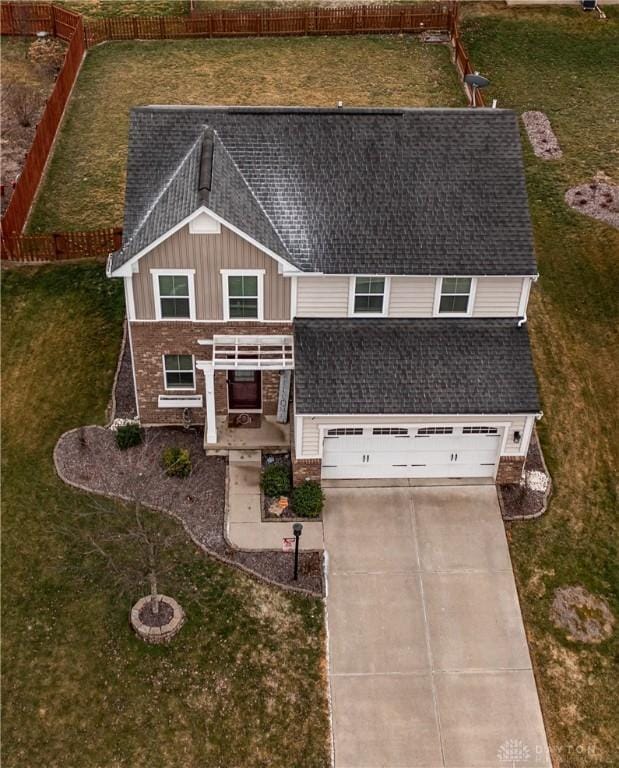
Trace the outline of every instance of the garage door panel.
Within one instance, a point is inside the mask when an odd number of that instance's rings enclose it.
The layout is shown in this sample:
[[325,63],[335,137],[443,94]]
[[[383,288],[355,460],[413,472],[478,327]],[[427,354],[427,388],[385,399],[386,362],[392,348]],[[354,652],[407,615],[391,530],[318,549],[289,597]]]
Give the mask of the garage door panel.
[[501,434],[462,434],[461,428],[453,428],[451,435],[445,433],[401,436],[386,434],[381,430],[365,428],[362,434],[324,437],[322,475],[326,479],[423,478],[472,478],[493,477],[500,449]]

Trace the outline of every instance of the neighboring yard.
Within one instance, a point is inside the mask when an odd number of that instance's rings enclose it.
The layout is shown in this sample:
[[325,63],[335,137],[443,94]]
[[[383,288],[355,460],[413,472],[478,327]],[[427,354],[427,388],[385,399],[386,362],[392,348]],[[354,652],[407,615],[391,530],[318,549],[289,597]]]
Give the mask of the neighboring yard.
[[410,36],[343,37],[175,41],[103,44],[88,53],[30,225],[30,231],[88,229],[122,224],[124,183],[129,109],[134,105],[152,104],[336,105],[339,99],[347,105],[400,106],[460,106],[466,103],[446,47],[424,44]]
[[[164,592],[178,598],[187,611],[188,621],[170,647],[145,646],[129,629],[130,594],[120,595],[102,558],[78,544],[73,532],[77,528],[96,534],[96,522],[82,517],[90,498],[65,486],[54,474],[51,451],[60,433],[77,425],[103,423],[120,341],[123,307],[121,285],[105,278],[102,264],[3,271],[2,547],[3,671],[2,764],[8,768],[43,766],[50,768],[108,768],[112,766],[184,768],[211,766],[301,767],[320,768],[328,765],[328,725],[325,702],[322,603],[256,583],[240,573],[207,558],[185,537],[173,553],[174,570],[161,585]],[[111,550],[115,559],[132,558],[127,540]],[[170,531],[178,526],[163,515],[152,515],[152,523]],[[120,532],[130,525],[130,512],[121,508],[117,524]]]
[[498,13],[477,7],[469,12],[464,29],[465,42],[475,66],[493,82],[487,97],[498,97],[500,106],[545,111],[565,152],[561,161],[536,160],[523,130],[529,192],[541,278],[530,303],[530,327],[545,416],[540,425],[541,439],[556,489],[548,514],[539,521],[510,526],[511,549],[547,726],[558,765],[573,768],[617,765],[618,724],[616,659],[619,647],[617,626],[612,639],[596,647],[570,642],[550,622],[549,613],[555,587],[579,583],[607,599],[619,620],[619,578],[617,554],[618,391],[619,231],[569,210],[562,199],[567,188],[603,170],[619,183],[619,166],[617,104],[619,100],[619,8],[605,7],[610,20],[603,22],[576,9],[505,10]]

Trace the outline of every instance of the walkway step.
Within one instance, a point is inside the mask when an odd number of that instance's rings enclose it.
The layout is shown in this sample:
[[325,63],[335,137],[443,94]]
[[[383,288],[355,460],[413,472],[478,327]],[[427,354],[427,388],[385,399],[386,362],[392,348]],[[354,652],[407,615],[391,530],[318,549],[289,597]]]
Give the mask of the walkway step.
[[229,464],[246,463],[255,463],[261,466],[262,454],[260,450],[229,450]]

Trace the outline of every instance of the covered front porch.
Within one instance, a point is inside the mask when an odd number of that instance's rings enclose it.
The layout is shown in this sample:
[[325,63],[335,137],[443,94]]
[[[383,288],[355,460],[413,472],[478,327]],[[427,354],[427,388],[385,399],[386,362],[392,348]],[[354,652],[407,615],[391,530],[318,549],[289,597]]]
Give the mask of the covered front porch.
[[217,335],[199,344],[212,346],[212,359],[196,361],[196,367],[203,372],[205,379],[205,402],[206,420],[204,436],[204,447],[208,454],[225,454],[232,450],[245,449],[249,450],[262,449],[277,451],[289,450],[291,443],[290,414],[290,400],[294,364],[292,336],[268,335]]

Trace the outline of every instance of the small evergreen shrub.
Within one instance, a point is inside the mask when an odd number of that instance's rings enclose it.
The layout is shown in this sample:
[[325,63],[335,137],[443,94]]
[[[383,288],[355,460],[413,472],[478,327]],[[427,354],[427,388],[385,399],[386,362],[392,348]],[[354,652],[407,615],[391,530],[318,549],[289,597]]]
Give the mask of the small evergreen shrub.
[[142,441],[142,433],[139,424],[135,423],[127,423],[117,428],[115,436],[117,446],[121,451],[139,445]]
[[323,509],[324,497],[322,490],[319,484],[313,481],[306,481],[293,489],[291,503],[292,509],[296,515],[309,518],[318,517]]
[[170,446],[164,450],[162,458],[164,467],[167,475],[175,477],[185,478],[191,473],[192,465],[189,450],[175,446]]
[[290,493],[291,485],[290,469],[284,465],[275,463],[270,465],[263,471],[261,479],[261,487],[264,494],[270,497],[286,496]]

